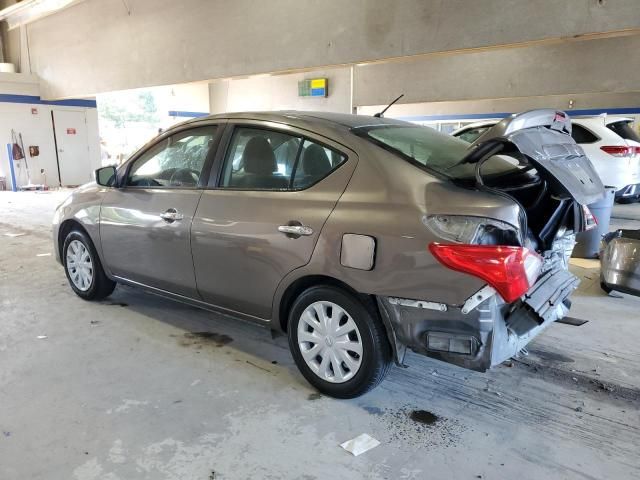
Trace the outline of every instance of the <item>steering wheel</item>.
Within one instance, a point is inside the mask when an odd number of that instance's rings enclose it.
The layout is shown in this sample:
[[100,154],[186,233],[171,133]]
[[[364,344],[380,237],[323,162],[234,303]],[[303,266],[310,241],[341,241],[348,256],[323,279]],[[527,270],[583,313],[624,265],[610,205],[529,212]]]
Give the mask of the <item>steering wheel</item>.
[[190,186],[194,186],[198,183],[199,177],[199,172],[195,170],[188,168],[179,168],[174,171],[169,180],[169,184],[172,185],[181,186],[185,185]]

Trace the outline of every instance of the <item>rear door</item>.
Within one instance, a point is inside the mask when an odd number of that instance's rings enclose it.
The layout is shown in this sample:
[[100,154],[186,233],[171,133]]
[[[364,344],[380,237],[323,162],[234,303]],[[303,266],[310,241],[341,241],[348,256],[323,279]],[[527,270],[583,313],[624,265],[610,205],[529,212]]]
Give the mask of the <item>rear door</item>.
[[191,224],[207,178],[219,133],[217,124],[193,128],[187,128],[164,136],[131,161],[127,168],[123,187],[108,190],[101,207],[100,224],[101,244],[107,267],[114,275],[131,281],[188,297],[198,298],[191,254],[190,235]]
[[280,124],[239,121],[228,129],[225,149],[220,152],[220,174],[211,181],[212,188],[205,190],[197,209],[192,228],[192,249],[198,290],[204,300],[214,305],[262,319],[270,318],[273,296],[278,285],[285,275],[309,262],[323,225],[346,187],[357,162],[355,153],[328,139]]

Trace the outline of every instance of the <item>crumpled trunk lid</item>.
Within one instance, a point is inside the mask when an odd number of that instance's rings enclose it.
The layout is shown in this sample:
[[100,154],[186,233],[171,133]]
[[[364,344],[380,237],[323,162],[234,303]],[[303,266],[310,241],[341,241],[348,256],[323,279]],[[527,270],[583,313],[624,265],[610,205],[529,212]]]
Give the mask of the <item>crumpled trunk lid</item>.
[[548,178],[554,181],[556,187],[581,204],[586,205],[599,200],[604,195],[604,186],[594,167],[582,149],[571,137],[571,120],[565,112],[548,109],[542,109],[512,115],[504,119],[482,135],[470,146],[470,152],[464,162],[476,163],[480,158],[479,152],[485,151],[491,144],[510,143],[516,146],[519,151],[526,155],[535,167],[547,173]]

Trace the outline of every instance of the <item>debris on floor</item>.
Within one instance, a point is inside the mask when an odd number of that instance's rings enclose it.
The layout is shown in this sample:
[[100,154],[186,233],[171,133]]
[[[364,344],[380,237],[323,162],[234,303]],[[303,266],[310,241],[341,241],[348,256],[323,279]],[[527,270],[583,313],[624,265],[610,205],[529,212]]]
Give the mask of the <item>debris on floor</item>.
[[344,449],[352,454],[352,455],[357,456],[380,445],[380,442],[366,433],[364,433],[356,437],[341,444],[340,446]]
[[51,253],[40,253],[35,256],[39,257],[46,257],[51,256]]
[[46,339],[49,337],[46,335],[41,335],[37,336],[37,339]]
[[18,237],[26,235],[26,233],[5,233],[4,235],[8,237],[15,238],[13,237]]

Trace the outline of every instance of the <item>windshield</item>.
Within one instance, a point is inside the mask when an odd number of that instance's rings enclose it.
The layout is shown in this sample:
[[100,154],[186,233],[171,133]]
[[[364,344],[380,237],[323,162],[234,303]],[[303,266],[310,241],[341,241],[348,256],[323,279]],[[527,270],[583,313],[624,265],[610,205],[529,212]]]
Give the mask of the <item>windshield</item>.
[[[440,133],[428,127],[406,125],[382,125],[384,126],[368,127],[353,130],[355,133],[406,160],[418,166],[454,179],[464,179],[473,177],[475,173],[475,165],[466,163],[462,165],[461,161],[468,153],[469,144],[454,137]],[[518,162],[511,159],[501,158],[503,156],[494,156],[483,169],[487,168],[487,174],[504,174],[518,169]]]

